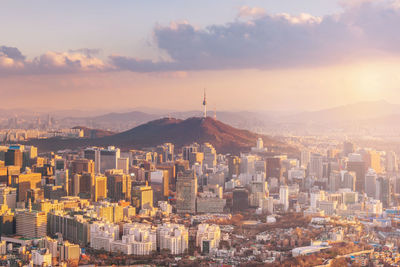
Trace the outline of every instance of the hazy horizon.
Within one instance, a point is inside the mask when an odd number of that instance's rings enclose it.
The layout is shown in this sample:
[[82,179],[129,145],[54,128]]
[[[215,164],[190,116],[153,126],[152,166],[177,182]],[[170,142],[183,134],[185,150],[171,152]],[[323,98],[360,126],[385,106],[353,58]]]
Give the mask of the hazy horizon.
[[[188,109],[164,109],[156,107],[145,106],[113,108],[109,109],[101,108],[91,108],[87,109],[81,108],[58,108],[35,107],[27,108],[23,107],[7,108],[0,108],[2,111],[30,112],[32,111],[37,112],[43,115],[47,113],[52,114],[50,113],[73,112],[87,112],[90,114],[81,114],[82,117],[87,116],[94,116],[112,113],[118,113],[141,112],[156,115],[167,115],[170,113],[185,113],[198,112],[200,117],[203,114],[202,105],[198,105],[198,108]],[[231,112],[233,113],[238,112],[263,113],[271,112],[272,113],[285,115],[286,114],[306,113],[310,112],[310,113],[335,109],[345,108],[346,107],[365,104],[368,105],[383,103],[391,105],[400,105],[400,104],[385,100],[386,99],[381,99],[374,101],[363,101],[346,103],[338,105],[325,107],[326,108],[308,109],[310,110],[302,109],[283,110],[277,109],[267,109],[263,110],[259,109],[221,109],[219,110],[209,106],[208,116],[213,116],[215,112]]]
[[135,3],[122,1],[69,1],[64,3],[41,0],[32,2],[3,1],[4,16],[0,17],[0,23],[13,26],[0,28],[0,80],[2,97],[14,101],[3,101],[2,108],[33,108],[124,111],[138,107],[145,107],[183,111],[201,109],[202,88],[207,88],[209,110],[312,111],[359,102],[396,99],[400,81],[398,75],[400,51],[396,25],[400,22],[400,6],[396,0],[326,1],[306,0],[299,4],[288,1],[219,1],[217,5],[212,1],[197,2],[185,1]]

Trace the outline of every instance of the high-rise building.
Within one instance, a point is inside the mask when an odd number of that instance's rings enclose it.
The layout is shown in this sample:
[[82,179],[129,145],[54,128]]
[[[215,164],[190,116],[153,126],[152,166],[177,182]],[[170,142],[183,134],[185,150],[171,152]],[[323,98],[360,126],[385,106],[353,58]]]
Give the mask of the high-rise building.
[[93,160],[84,158],[85,159],[80,159],[72,160],[70,163],[70,173],[73,174],[92,173],[96,172],[95,171],[95,164]]
[[330,173],[329,180],[329,188],[331,192],[335,192],[338,191],[341,186],[342,177],[341,173],[337,171],[334,171]]
[[100,200],[103,200],[107,198],[107,177],[105,176],[95,176],[94,185],[94,187],[92,191],[92,200],[96,202]]
[[100,173],[101,169],[100,171],[100,148],[94,147],[90,147],[92,148],[86,148],[84,151],[84,158],[90,160],[94,162],[94,172],[96,173]]
[[240,173],[245,174],[254,174],[255,172],[255,166],[256,156],[252,155],[242,155],[240,161]]
[[280,202],[283,206],[285,211],[288,211],[289,207],[289,189],[287,185],[281,185],[279,191],[279,197]]
[[82,246],[87,246],[90,240],[89,239],[90,229],[90,225],[89,221],[85,219],[82,215],[77,215],[71,216],[61,211],[57,211],[53,212],[48,212],[48,235],[54,235],[58,233],[61,233],[64,239],[68,240],[74,243],[79,244]]
[[185,145],[182,149],[182,151],[183,159],[189,161],[190,165],[192,165],[196,163],[202,164],[204,159],[204,155],[201,151],[200,145],[196,143],[194,143],[186,147]]
[[363,161],[366,162],[367,167],[372,168],[376,173],[380,173],[382,172],[381,165],[381,158],[380,153],[374,150],[368,150],[363,152]]
[[365,193],[366,193],[368,197],[375,198],[376,196],[376,185],[377,175],[374,169],[370,168],[367,172],[365,176]]
[[317,178],[323,178],[323,156],[318,154],[314,154],[314,152],[310,157],[309,170],[309,174],[310,176],[314,176]]
[[315,210],[318,206],[318,202],[324,200],[325,198],[325,192],[318,189],[312,189],[310,193],[310,204],[311,208]]
[[130,200],[131,192],[131,176],[126,174],[122,173],[122,170],[108,170],[107,172],[106,170],[107,182],[107,195],[110,199],[114,201],[125,200]]
[[66,241],[61,245],[59,247],[59,260],[62,261],[68,262],[73,261],[79,261],[80,256],[80,252],[81,250],[79,245],[77,244],[72,244],[67,241]]
[[118,169],[122,170],[124,174],[128,174],[129,172],[129,159],[127,158],[118,158],[117,163],[117,169]]
[[183,225],[175,224],[163,224],[157,228],[157,245],[160,250],[168,249],[172,255],[183,254],[188,248],[188,243],[189,237],[187,228]]
[[14,235],[16,231],[15,226],[15,214],[11,212],[8,210],[0,215],[0,234],[1,236],[6,235]]
[[221,234],[220,227],[217,225],[210,225],[206,223],[202,224],[199,224],[197,228],[196,239],[196,246],[200,248],[202,253],[206,254],[210,253],[216,249],[218,249],[221,238]]
[[45,191],[47,186],[54,186],[52,185],[46,185],[44,186],[44,190],[41,188],[37,188],[29,189],[26,194],[26,201],[24,202],[28,202],[31,201],[31,203],[35,203],[39,201],[43,201],[45,197],[44,192]]
[[164,162],[169,162],[174,161],[174,144],[170,143],[164,143],[163,145],[157,146],[156,151],[159,156],[160,160],[159,162],[161,163]]
[[217,154],[215,148],[209,143],[204,143],[201,147],[202,151],[204,155],[203,165],[205,165],[209,168],[213,168],[216,166],[217,162]]
[[55,170],[55,185],[58,186],[62,186],[62,187],[68,196],[69,190],[69,171],[67,170]]
[[192,145],[182,147],[182,156],[184,160],[189,160],[190,162],[190,155],[193,153],[199,152],[200,150],[200,145],[196,143],[190,144]]
[[391,205],[393,193],[393,188],[389,180],[390,179],[388,179],[384,177],[379,177],[376,181],[376,199],[380,200],[381,201],[384,208],[388,208]]
[[233,197],[232,202],[233,200],[232,206],[233,212],[238,212],[247,210],[249,207],[249,193],[247,189],[243,187],[236,187],[233,191]]
[[349,161],[347,164],[347,170],[356,173],[356,183],[355,181],[356,187],[356,191],[362,193],[360,192],[364,192],[365,188],[365,182],[366,166],[365,162],[361,161]]
[[10,146],[6,153],[5,154],[5,166],[12,166],[10,165],[22,167],[23,165],[23,158],[22,151],[19,146]]
[[40,188],[41,184],[42,177],[40,173],[35,173],[27,172],[21,174],[17,176],[13,176],[12,183],[12,187],[17,188],[17,198],[19,202],[25,202],[27,199],[27,191],[30,189]]
[[348,141],[345,141],[343,144],[343,152],[344,156],[348,156],[349,153],[353,153],[355,150],[354,144]]
[[40,191],[44,191],[44,198],[52,200],[57,200],[61,199],[61,197],[67,196],[67,193],[62,186],[59,186],[51,184],[47,184],[43,186],[43,190]]
[[262,200],[261,198],[259,207],[261,208],[263,214],[272,214],[273,212],[274,203],[274,199],[272,197],[268,197],[263,199]]
[[120,157],[120,149],[112,146],[110,146],[106,149],[101,149],[100,152],[100,172],[104,174],[105,170],[112,169],[117,169],[118,161]]
[[306,170],[308,167],[308,165],[310,161],[310,151],[306,150],[302,150],[301,152],[301,156],[300,161],[301,167],[305,168]]
[[251,194],[250,195],[249,202],[250,206],[254,207],[258,207],[260,203],[261,200],[267,198],[265,197],[269,197],[268,184],[267,182],[257,181],[252,181],[250,184],[250,190]]
[[279,181],[282,175],[281,157],[269,157],[267,158],[266,159],[266,176],[267,178],[271,178],[273,177],[278,179]]
[[196,174],[192,171],[187,171],[183,172],[179,172],[178,175],[176,185],[176,208],[178,213],[187,213],[194,214],[196,211],[196,207],[197,185],[197,179]]
[[235,175],[237,177],[239,176],[240,172],[240,158],[236,156],[231,155],[229,156],[228,157],[228,177],[231,178]]
[[16,208],[17,196],[17,190],[16,188],[8,187],[4,185],[1,185],[0,188],[0,205],[7,205],[8,207],[9,208],[13,210]]
[[91,199],[95,181],[95,175],[92,173],[84,173],[81,175],[75,175],[74,178],[74,192],[78,192],[78,196],[82,198],[89,199]]
[[138,209],[144,209],[153,207],[153,190],[151,186],[145,185],[147,186],[137,186],[132,188],[132,206],[136,207]]
[[95,204],[95,208],[97,213],[98,218],[100,218],[108,222],[117,223],[122,221],[124,217],[124,211],[123,213],[124,208],[116,203],[111,203],[101,201],[103,202],[98,202]]
[[157,251],[157,235],[156,230],[151,227],[150,225],[137,223],[128,224],[123,224],[123,231],[122,240],[117,240],[111,243],[111,252],[121,252],[125,254],[142,255],[149,255],[153,251]]
[[341,171],[342,179],[342,183],[341,188],[347,188],[353,191],[357,190],[356,189],[356,173],[354,172],[345,171]]
[[28,238],[38,238],[46,236],[47,222],[47,215],[45,212],[41,212],[29,209],[23,210],[16,211],[15,218],[16,216],[16,234]]
[[388,172],[390,173],[398,171],[398,166],[397,157],[396,153],[392,151],[388,151],[387,153],[386,151],[386,172]]
[[62,158],[57,158],[59,157],[55,158],[54,167],[56,171],[61,170],[65,170],[66,168],[66,160]]

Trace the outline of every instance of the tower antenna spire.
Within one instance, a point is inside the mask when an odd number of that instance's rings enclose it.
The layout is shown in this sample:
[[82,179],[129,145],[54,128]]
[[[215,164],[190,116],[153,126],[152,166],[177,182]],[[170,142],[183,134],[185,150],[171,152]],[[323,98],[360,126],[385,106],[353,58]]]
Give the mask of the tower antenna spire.
[[204,88],[204,96],[203,101],[204,113],[203,115],[205,119],[207,116],[207,106],[206,95],[206,91]]

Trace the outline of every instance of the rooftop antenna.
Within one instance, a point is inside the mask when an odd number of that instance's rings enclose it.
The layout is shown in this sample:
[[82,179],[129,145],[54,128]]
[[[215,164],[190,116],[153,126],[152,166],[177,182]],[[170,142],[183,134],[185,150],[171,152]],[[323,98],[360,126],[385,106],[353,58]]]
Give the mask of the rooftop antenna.
[[205,119],[207,116],[207,106],[206,95],[206,91],[204,88],[204,95],[203,102],[204,110],[204,114],[203,115]]

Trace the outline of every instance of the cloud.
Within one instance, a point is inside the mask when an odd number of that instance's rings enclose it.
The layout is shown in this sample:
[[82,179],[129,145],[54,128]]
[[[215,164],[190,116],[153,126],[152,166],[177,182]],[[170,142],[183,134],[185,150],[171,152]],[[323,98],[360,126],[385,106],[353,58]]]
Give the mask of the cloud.
[[238,16],[243,18],[252,17],[261,17],[265,15],[266,15],[266,13],[265,9],[257,7],[252,8],[248,6],[242,6],[239,11],[239,12]]
[[40,74],[111,71],[154,72],[179,72],[208,70],[296,68],[353,62],[362,59],[386,56],[400,55],[400,0],[356,0],[343,2],[342,13],[318,17],[307,14],[291,15],[286,13],[270,14],[261,8],[244,6],[239,11],[238,17],[229,23],[204,27],[197,27],[186,21],[172,23],[167,26],[156,26],[153,33],[155,46],[164,58],[157,61],[121,55],[110,55],[106,62],[96,57],[100,50],[87,48],[65,52],[48,52],[31,60],[27,59],[17,48],[0,46],[0,74]]
[[69,50],[69,53],[81,53],[89,57],[90,57],[100,54],[101,50],[101,49],[82,48],[81,49]]
[[25,60],[25,56],[23,56],[21,52],[16,48],[14,47],[0,46],[0,55],[10,58],[14,60],[21,60],[21,61]]
[[0,75],[22,75],[45,74],[58,74],[71,73],[101,71],[111,70],[112,68],[109,64],[105,63],[100,59],[92,56],[94,50],[81,51],[59,52],[49,51],[31,60],[27,59],[19,50],[20,49],[14,47],[0,46]]
[[[177,71],[254,68],[259,69],[290,68],[342,63],[382,54],[400,54],[400,36],[398,28],[400,24],[400,8],[399,1],[376,0],[372,1],[363,0],[349,5],[345,5],[342,13],[321,17],[316,17],[309,14],[302,14],[295,16],[286,13],[278,14],[263,14],[262,10],[257,8],[242,7],[239,13],[239,19],[223,25],[213,25],[203,28],[197,28],[187,23],[176,23],[171,26],[157,26],[154,31],[155,43],[171,60],[155,62],[122,56],[114,56],[110,58],[113,65],[120,69],[142,72],[155,71]],[[251,17],[243,21],[242,17]]]

